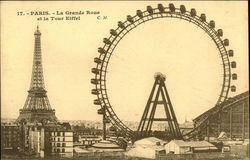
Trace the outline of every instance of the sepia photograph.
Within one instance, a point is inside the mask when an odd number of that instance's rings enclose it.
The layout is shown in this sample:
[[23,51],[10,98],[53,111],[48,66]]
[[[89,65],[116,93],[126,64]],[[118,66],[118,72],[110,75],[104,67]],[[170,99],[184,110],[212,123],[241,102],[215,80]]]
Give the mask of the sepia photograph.
[[249,160],[249,100],[248,1],[125,1],[0,1],[1,24],[0,28],[1,46],[1,160],[16,160],[27,159],[38,160],[42,159],[51,160],[158,160]]

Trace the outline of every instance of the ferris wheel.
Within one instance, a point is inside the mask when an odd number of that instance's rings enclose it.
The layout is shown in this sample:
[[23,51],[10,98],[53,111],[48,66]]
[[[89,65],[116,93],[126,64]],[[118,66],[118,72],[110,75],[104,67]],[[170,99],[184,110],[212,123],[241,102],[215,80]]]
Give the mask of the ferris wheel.
[[106,85],[108,64],[113,53],[120,41],[130,32],[138,26],[143,23],[153,20],[163,18],[169,18],[180,19],[191,23],[197,26],[205,32],[213,41],[219,51],[223,69],[223,83],[216,104],[220,104],[222,102],[227,99],[229,92],[236,92],[236,86],[230,84],[232,80],[237,80],[237,74],[232,72],[232,68],[236,68],[236,62],[231,60],[231,63],[229,58],[234,56],[234,51],[230,49],[226,50],[229,45],[229,39],[223,39],[223,30],[221,29],[215,30],[215,23],[213,20],[207,21],[206,17],[203,13],[199,16],[193,7],[189,12],[183,4],[178,8],[175,7],[174,4],[171,3],[166,7],[161,4],[154,8],[148,5],[145,11],[137,10],[135,16],[127,15],[126,21],[119,21],[116,29],[110,29],[110,37],[102,39],[104,43],[103,47],[98,48],[99,56],[94,58],[94,62],[96,63],[96,67],[90,71],[96,76],[90,82],[96,86],[91,92],[98,97],[94,101],[94,105],[99,105],[102,107],[98,110],[98,114],[104,114],[103,123],[111,123],[122,132],[124,136],[131,137],[133,136],[133,131],[121,121],[113,109],[108,97],[107,89]]

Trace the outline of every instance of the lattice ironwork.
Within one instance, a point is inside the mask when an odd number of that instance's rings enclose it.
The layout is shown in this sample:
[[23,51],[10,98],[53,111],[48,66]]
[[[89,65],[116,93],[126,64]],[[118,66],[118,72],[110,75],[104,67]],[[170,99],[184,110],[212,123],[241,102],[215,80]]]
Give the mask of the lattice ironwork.
[[52,109],[50,105],[49,100],[46,93],[43,74],[42,60],[41,47],[41,31],[40,33],[38,26],[37,29],[34,34],[35,38],[34,54],[33,59],[33,64],[31,80],[30,88],[28,92],[28,96],[23,107],[23,109],[20,109],[20,114],[17,120],[17,121],[21,121],[22,119],[26,121],[36,121],[40,122],[45,120],[52,121],[57,121],[57,119],[55,115],[55,110]]

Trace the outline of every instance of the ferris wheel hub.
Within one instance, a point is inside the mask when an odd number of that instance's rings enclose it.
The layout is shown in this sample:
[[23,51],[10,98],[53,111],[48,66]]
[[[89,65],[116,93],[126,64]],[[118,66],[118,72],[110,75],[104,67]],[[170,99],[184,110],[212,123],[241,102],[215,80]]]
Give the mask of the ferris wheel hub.
[[166,75],[165,75],[160,72],[156,72],[154,76],[155,79],[157,79],[165,81],[166,79]]

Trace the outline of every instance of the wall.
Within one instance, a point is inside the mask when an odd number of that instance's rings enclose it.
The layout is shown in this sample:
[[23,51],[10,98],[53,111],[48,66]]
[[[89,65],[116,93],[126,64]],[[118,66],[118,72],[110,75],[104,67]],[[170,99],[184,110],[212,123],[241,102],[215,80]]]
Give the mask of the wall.
[[40,153],[41,144],[40,137],[41,139],[40,132],[41,131],[29,131],[29,149],[35,152],[36,153]]
[[19,146],[20,138],[19,126],[13,125],[7,125],[1,124],[1,150],[6,149],[10,149],[17,150]]

